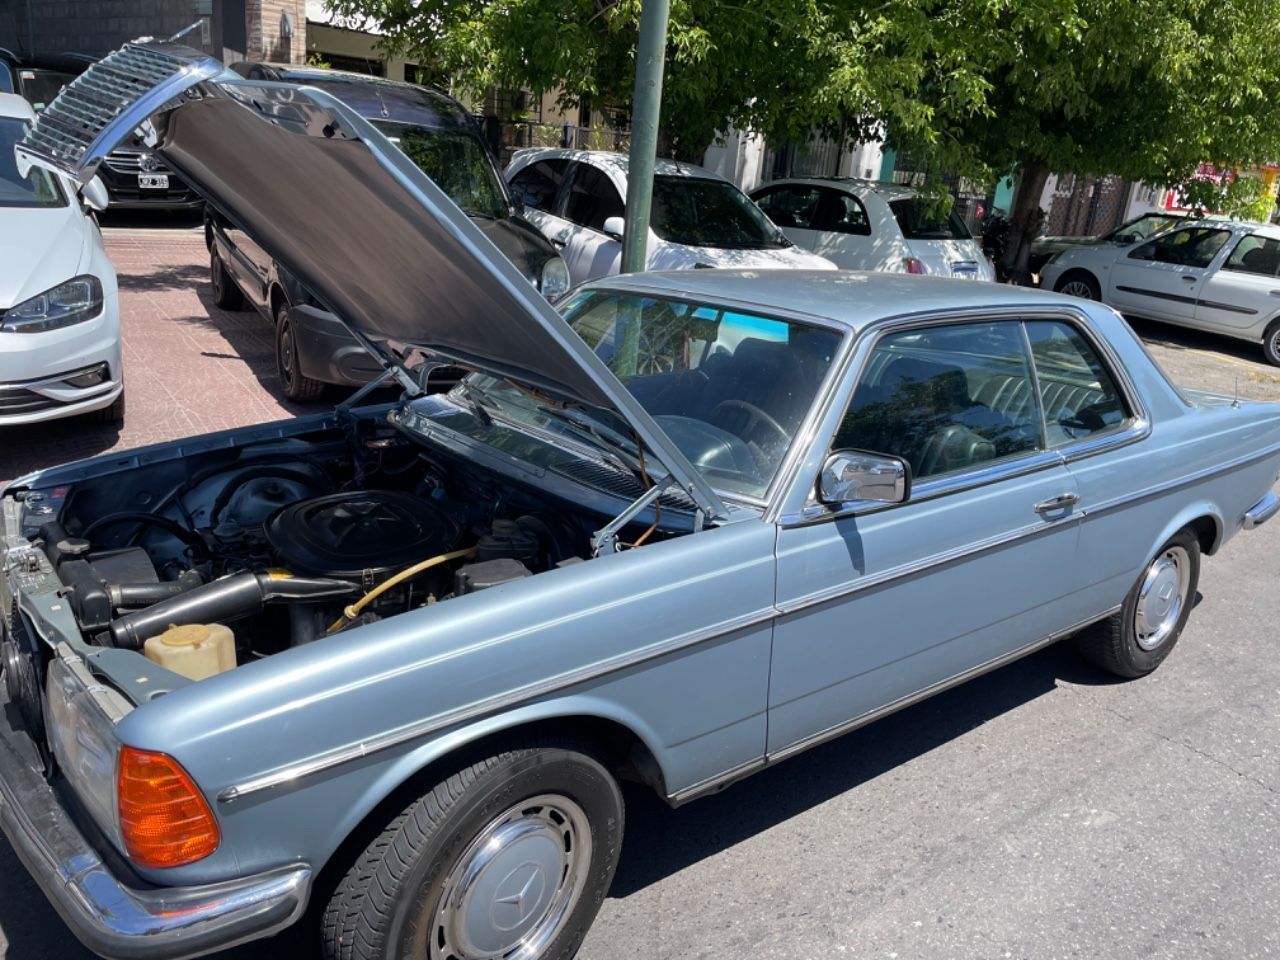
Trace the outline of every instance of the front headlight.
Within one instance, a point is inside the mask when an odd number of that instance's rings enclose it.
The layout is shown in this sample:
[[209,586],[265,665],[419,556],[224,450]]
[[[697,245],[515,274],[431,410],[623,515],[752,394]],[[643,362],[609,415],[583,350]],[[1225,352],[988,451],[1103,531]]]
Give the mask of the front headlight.
[[0,316],[0,328],[6,332],[33,333],[60,328],[91,319],[101,312],[103,304],[103,294],[100,281],[94,276],[86,275],[75,278],[23,302],[5,311]]
[[539,281],[539,289],[546,299],[553,302],[563,295],[569,289],[570,281],[569,273],[565,261],[559,256],[555,256],[545,262],[542,268]]
[[95,701],[86,681],[87,672],[79,676],[76,668],[58,656],[50,661],[46,680],[45,719],[53,752],[66,778],[99,827],[113,836],[117,833],[116,797],[116,768],[119,746],[113,722]]

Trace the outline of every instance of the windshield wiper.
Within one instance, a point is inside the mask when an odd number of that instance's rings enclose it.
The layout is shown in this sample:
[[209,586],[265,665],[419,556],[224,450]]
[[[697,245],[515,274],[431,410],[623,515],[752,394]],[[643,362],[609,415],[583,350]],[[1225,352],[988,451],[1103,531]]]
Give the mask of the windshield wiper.
[[458,388],[462,397],[471,411],[486,429],[493,426],[493,419],[488,411],[487,407],[499,408],[499,404],[480,387],[472,382],[468,377],[459,381]]
[[568,427],[573,434],[586,440],[610,455],[643,482],[649,479],[641,458],[641,450],[635,442],[584,413],[570,407],[555,407],[540,403],[537,407],[538,412]]

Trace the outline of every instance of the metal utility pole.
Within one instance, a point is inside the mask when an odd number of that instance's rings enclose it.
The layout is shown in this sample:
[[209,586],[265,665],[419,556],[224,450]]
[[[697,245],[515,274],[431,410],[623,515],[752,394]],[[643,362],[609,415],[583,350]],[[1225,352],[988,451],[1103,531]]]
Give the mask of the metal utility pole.
[[643,0],[636,63],[636,77],[631,126],[631,137],[621,272],[642,272],[646,267],[647,242],[660,111],[670,0]]

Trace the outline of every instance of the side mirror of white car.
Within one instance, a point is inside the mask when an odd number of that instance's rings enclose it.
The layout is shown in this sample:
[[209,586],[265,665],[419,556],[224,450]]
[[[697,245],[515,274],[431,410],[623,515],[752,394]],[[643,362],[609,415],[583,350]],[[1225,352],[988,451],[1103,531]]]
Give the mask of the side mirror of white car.
[[602,226],[602,232],[617,241],[622,241],[625,227],[624,218],[619,216],[613,216],[606,218]]
[[109,195],[106,187],[102,179],[96,176],[81,188],[80,195],[86,207],[99,212],[107,210],[109,200]]

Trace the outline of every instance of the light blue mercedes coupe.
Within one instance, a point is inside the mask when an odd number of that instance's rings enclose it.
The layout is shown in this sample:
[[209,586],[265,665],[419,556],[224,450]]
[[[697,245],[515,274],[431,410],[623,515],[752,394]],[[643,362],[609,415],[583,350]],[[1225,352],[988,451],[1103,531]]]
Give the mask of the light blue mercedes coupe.
[[0,499],[0,587],[5,709],[0,720],[0,822],[14,849],[78,938],[107,958],[187,958],[312,922],[328,958],[563,960],[574,955],[609,888],[623,839],[621,780],[637,780],[678,804],[1068,636],[1093,662],[1122,677],[1143,677],[1169,657],[1194,606],[1201,560],[1278,511],[1280,407],[1177,390],[1111,308],[1038,291],[936,278],[832,272],[706,270],[618,277],[574,290],[556,311],[414,164],[362,118],[322,91],[238,79],[185,47],[136,43],[106,58],[63,91],[16,150],[18,163],[44,165],[85,181],[111,146],[139,126],[165,162],[289,270],[382,361],[403,399],[102,456],[17,479]]

